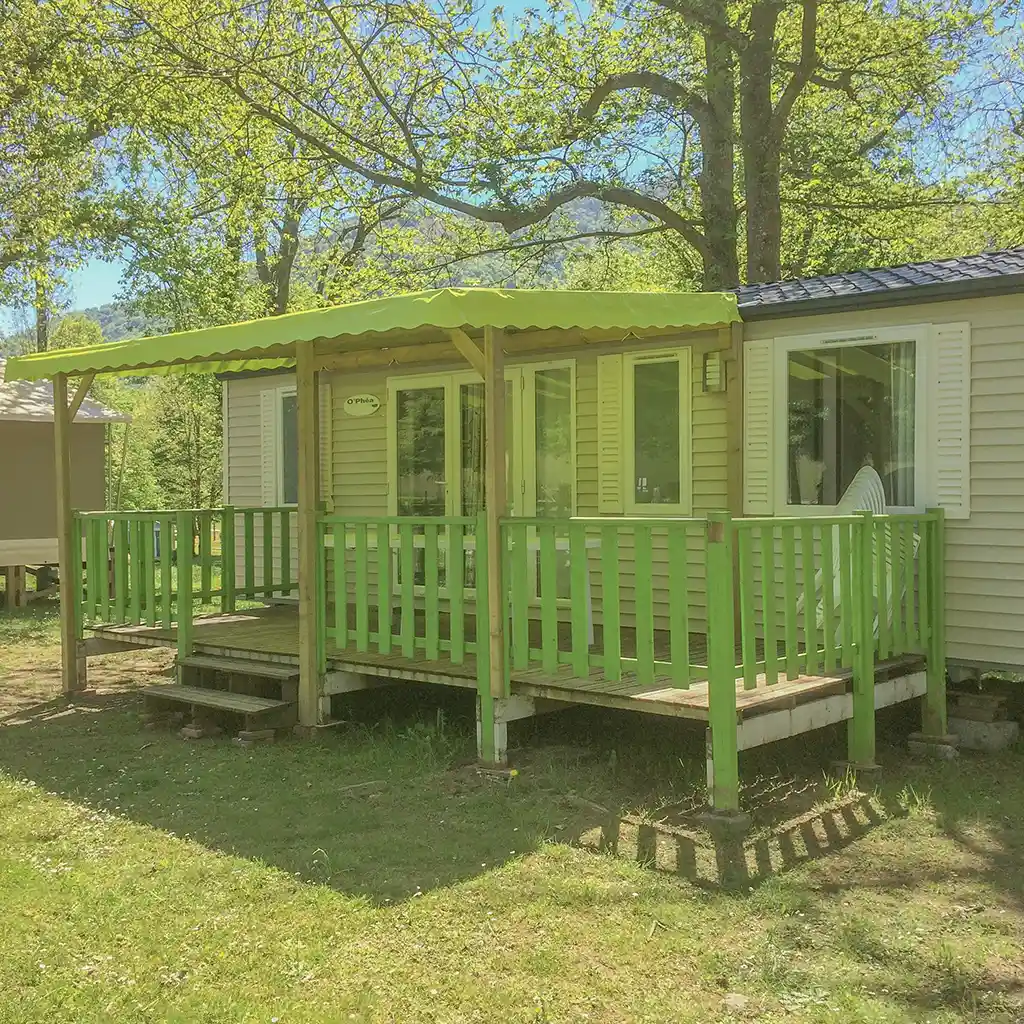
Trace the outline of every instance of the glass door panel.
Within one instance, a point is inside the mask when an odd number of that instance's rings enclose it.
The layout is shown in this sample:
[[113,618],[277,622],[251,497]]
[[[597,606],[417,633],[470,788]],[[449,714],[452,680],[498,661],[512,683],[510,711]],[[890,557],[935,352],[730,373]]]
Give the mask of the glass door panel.
[[[485,443],[485,413],[484,386],[482,382],[461,383],[459,390],[459,479],[460,516],[476,516],[483,507],[485,492],[484,461]],[[518,507],[518,491],[516,487],[514,450],[515,432],[518,420],[514,403],[514,389],[511,380],[506,379],[505,388],[506,496],[510,510]]]
[[[413,517],[444,516],[447,510],[446,405],[446,388],[442,385],[434,387],[410,387],[397,390],[395,396],[397,479],[397,515]],[[423,548],[418,543],[414,550],[413,563],[414,583],[418,585],[425,585],[425,568]],[[443,580],[443,559],[438,571]],[[401,584],[401,568],[399,564],[397,578]],[[421,535],[423,531],[421,527],[414,532]]]
[[[573,395],[574,371],[571,365],[524,370],[531,378],[524,392],[532,408],[527,411],[532,427],[532,477],[530,491],[532,502],[532,514],[539,518],[568,519],[574,514],[575,508]],[[560,533],[557,539],[556,562],[556,597],[567,600],[570,595],[570,565],[567,534]],[[535,593],[540,597],[540,553],[538,548],[531,561],[536,586]]]
[[[485,402],[484,383],[477,381],[461,383],[459,387],[459,430],[458,437],[459,459],[459,514],[468,517],[476,516],[484,507],[485,493],[484,461],[485,457]],[[514,440],[518,418],[514,404],[514,389],[510,380],[506,380],[505,407],[506,477],[507,501],[510,511],[518,506],[518,493],[515,486]],[[475,586],[475,551],[467,548],[465,555],[464,578],[467,589]]]

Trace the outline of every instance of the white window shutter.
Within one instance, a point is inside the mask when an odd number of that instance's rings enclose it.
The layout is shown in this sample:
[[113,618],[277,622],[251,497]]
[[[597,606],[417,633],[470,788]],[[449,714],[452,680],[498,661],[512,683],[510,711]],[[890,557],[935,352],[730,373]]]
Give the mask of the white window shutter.
[[930,435],[927,446],[932,453],[932,474],[929,497],[952,519],[965,519],[970,517],[970,324],[965,322],[932,325],[929,357],[933,369],[930,375]]
[[318,419],[319,439],[320,477],[321,500],[326,502],[328,509],[333,510],[333,498],[332,431],[333,413],[331,393],[331,386],[326,374],[320,373],[318,393],[319,401],[319,415]]
[[279,400],[279,394],[276,388],[267,388],[260,392],[261,408],[261,504],[265,507],[271,507],[278,504],[277,468],[278,430],[277,404]]
[[774,515],[774,468],[773,464],[775,397],[774,393],[773,346],[771,339],[744,343],[743,350],[744,395],[743,400],[743,508],[747,515]]
[[620,354],[599,357],[597,363],[598,403],[598,498],[599,512],[603,514],[620,514],[624,511],[623,484],[623,432],[624,402],[623,359]]

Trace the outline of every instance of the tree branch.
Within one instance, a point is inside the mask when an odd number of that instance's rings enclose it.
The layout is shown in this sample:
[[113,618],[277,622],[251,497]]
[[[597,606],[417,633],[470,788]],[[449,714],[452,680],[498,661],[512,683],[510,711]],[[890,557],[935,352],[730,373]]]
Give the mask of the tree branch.
[[789,79],[773,113],[773,125],[776,137],[780,137],[784,131],[793,107],[799,97],[812,79],[818,63],[817,46],[817,30],[818,0],[803,0],[802,11],[800,59],[796,69]]
[[678,83],[662,75],[651,72],[639,71],[613,75],[596,85],[577,115],[584,120],[591,120],[611,93],[633,89],[640,89],[682,105],[702,125],[712,115],[707,100]]

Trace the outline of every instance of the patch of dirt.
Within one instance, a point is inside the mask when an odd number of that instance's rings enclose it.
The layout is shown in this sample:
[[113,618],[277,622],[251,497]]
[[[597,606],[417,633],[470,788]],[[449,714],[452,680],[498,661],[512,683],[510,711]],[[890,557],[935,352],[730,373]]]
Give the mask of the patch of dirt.
[[[0,660],[0,724],[39,705],[61,699],[61,669],[59,652],[48,646],[26,647],[19,650],[17,662],[7,656]],[[173,670],[173,652],[161,648],[105,656],[88,660],[88,688],[98,696],[126,693],[168,677]]]

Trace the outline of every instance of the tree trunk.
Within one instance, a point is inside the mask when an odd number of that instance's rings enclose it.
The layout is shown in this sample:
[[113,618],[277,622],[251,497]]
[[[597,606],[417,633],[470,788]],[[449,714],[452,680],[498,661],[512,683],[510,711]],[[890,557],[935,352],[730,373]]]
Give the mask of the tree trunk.
[[772,100],[772,74],[779,5],[771,0],[754,3],[750,14],[748,43],[740,59],[740,130],[746,204],[747,281],[752,283],[778,280],[781,276],[780,145],[776,128]]
[[704,289],[721,290],[735,287],[739,282],[739,263],[737,251],[737,235],[738,215],[734,194],[735,146],[733,123],[735,105],[734,54],[728,44],[706,34],[706,91],[709,113],[701,127],[702,167],[699,182],[703,215],[703,231],[707,246],[703,254]]
[[41,280],[36,280],[34,296],[35,328],[36,350],[43,353],[48,350],[50,321],[49,296],[45,285]]

